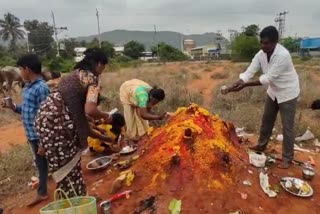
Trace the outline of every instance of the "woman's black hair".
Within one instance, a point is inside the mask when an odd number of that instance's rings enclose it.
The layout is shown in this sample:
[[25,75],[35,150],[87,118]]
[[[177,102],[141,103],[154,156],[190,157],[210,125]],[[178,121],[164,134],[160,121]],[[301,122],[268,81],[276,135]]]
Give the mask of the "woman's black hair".
[[85,57],[79,62],[78,62],[74,68],[75,69],[86,70],[93,71],[95,70],[95,66],[99,63],[104,64],[108,64],[108,59],[106,55],[101,49],[97,48],[88,48],[84,53]]
[[51,73],[52,79],[56,79],[61,77],[61,73],[56,71],[51,71]]
[[125,126],[125,120],[124,116],[120,113],[115,113],[111,115],[112,119],[111,126],[112,124],[112,127],[110,131],[114,133],[116,136],[117,134],[117,136],[121,134],[121,128]]
[[150,96],[151,97],[159,101],[161,101],[165,99],[165,94],[164,90],[155,86],[150,90],[149,94]]

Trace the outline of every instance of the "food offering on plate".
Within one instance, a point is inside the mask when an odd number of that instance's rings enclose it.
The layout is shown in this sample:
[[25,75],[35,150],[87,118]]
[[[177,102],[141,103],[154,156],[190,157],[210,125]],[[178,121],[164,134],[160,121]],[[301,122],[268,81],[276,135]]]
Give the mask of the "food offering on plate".
[[283,188],[290,193],[297,196],[304,197],[309,197],[313,195],[313,190],[311,186],[306,182],[297,178],[287,177],[283,178],[282,178],[280,183]]

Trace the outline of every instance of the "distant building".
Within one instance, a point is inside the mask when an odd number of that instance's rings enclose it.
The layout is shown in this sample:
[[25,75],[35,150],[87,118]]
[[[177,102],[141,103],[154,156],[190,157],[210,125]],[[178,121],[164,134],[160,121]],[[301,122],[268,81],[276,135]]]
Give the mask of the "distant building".
[[119,46],[115,47],[114,46],[115,54],[119,56],[119,55],[122,56],[124,51],[124,47],[122,46],[117,47]]
[[216,55],[218,52],[220,55],[220,49],[218,45],[211,44],[209,45],[202,46],[196,47],[191,49],[190,54],[192,59],[199,60],[204,60],[208,59],[214,55]]
[[301,55],[314,56],[320,56],[320,38],[304,38],[300,40],[300,45]]
[[154,56],[152,52],[142,52],[141,55],[142,56],[138,59],[145,61],[150,61],[158,59],[156,58],[158,57]]
[[190,39],[186,39],[183,41],[183,45],[184,53],[188,55],[191,55],[191,50],[196,47],[196,42],[194,40]]
[[77,47],[73,49],[75,50],[74,51],[76,56],[74,58],[75,62],[79,62],[85,57],[84,52],[88,49],[84,47]]

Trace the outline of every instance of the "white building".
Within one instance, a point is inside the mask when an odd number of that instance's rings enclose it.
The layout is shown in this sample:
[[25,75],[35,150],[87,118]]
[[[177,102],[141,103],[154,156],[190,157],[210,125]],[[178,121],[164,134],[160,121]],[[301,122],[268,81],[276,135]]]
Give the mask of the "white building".
[[124,47],[122,46],[118,46],[120,47],[114,47],[115,53],[117,55],[123,55],[124,49]]
[[74,51],[76,55],[74,58],[75,62],[79,62],[85,57],[84,52],[88,49],[84,47],[77,47],[73,49],[75,50]]

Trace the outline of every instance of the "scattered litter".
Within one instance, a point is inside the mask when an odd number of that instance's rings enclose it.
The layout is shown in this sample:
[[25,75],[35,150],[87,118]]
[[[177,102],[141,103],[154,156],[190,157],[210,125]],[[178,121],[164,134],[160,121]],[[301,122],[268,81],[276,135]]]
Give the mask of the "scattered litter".
[[266,194],[270,197],[276,197],[277,195],[277,193],[276,192],[271,190],[270,187],[268,175],[263,173],[264,172],[260,172],[259,176],[260,184],[261,187]]
[[243,185],[248,186],[252,186],[252,182],[248,180],[244,180],[246,181],[243,181]]
[[314,158],[311,156],[307,157],[309,158],[309,163],[314,166],[316,165]]
[[152,211],[149,213],[156,213],[156,206],[155,208],[156,202],[156,197],[154,196],[152,196],[144,200],[140,201],[139,208],[134,211],[134,214],[140,214],[145,213],[143,212],[150,209]]
[[93,182],[93,186],[99,186],[103,181],[103,179],[101,179],[99,180],[94,183]]
[[245,132],[245,127],[241,127],[243,128],[236,128],[236,130],[235,130],[238,137],[249,137],[253,136],[253,134],[249,134]]
[[129,199],[130,198],[130,194],[133,192],[130,190],[128,190],[117,194],[113,196],[107,201],[112,202],[113,202],[119,199],[126,197],[126,199]]
[[253,174],[253,171],[249,170],[248,169],[249,174]]
[[87,148],[84,150],[83,150],[81,154],[84,156],[88,154],[90,150],[89,147]]
[[277,134],[276,140],[280,142],[283,142],[283,134],[279,134],[278,136]]
[[272,157],[268,156],[266,161],[266,165],[269,166],[270,166],[276,163],[276,159]]
[[302,136],[298,137],[295,138],[296,141],[305,141],[310,140],[315,138],[314,134],[308,129]]
[[266,160],[267,158],[264,153],[256,152],[249,152],[249,160],[250,164],[251,164],[259,168],[264,167],[265,165]]
[[180,214],[181,210],[181,206],[182,204],[181,200],[173,199],[170,202],[169,207],[168,207],[171,213],[172,214]]
[[237,210],[239,211],[236,211],[228,214],[241,214],[241,211]]
[[275,184],[272,188],[274,192],[275,191],[276,193],[280,193],[280,190],[281,188],[279,184]]
[[316,147],[320,147],[320,143],[318,139],[315,139],[314,142],[313,142]]
[[294,144],[294,150],[296,151],[298,151],[310,153],[312,152],[309,150],[300,148],[298,145]]
[[31,181],[27,183],[27,185],[29,188],[36,189],[38,187],[39,183],[39,178],[34,176],[33,175],[30,179]]
[[13,176],[11,176],[5,179],[0,181],[0,185],[4,184],[5,183],[11,181],[11,177]]
[[128,170],[126,171],[121,172],[119,177],[115,179],[115,180],[112,185],[110,193],[115,193],[121,189],[123,186],[125,181],[126,186],[130,187],[134,179],[135,175],[132,170]]
[[32,182],[35,182],[39,180],[38,177],[32,176],[31,179]]
[[245,193],[239,192],[238,190],[239,195],[240,194],[242,199],[245,200],[247,199],[248,195]]

